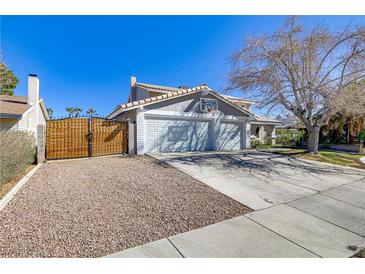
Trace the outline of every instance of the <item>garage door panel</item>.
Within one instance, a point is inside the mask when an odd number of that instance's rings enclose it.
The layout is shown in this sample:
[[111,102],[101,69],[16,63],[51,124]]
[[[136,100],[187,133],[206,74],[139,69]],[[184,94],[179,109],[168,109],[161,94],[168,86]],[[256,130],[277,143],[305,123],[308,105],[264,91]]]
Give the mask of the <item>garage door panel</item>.
[[237,150],[241,149],[242,145],[242,137],[243,127],[244,126],[239,123],[238,123],[221,122],[219,130],[218,145],[219,150]]
[[159,119],[145,119],[146,134],[145,138],[146,144],[146,152],[163,152],[186,151],[196,151],[211,150],[210,122],[206,121],[197,120]]

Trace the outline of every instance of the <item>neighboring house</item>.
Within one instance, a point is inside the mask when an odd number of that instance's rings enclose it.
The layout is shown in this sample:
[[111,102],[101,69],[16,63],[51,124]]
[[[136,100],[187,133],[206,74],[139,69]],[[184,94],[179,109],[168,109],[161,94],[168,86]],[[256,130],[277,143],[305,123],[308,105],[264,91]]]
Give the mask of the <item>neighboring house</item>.
[[135,124],[134,132],[129,136],[129,146],[138,154],[158,152],[197,151],[216,150],[238,150],[250,147],[251,140],[256,138],[265,143],[275,143],[275,128],[280,122],[275,120],[271,120],[256,116],[250,109],[253,101],[230,96],[225,96],[213,91],[205,84],[190,88],[183,86],[177,88],[141,83],[137,82],[135,77],[131,77],[131,91],[127,102],[119,106],[107,117],[120,120],[127,120]]
[[45,104],[43,99],[39,97],[39,80],[36,75],[28,75],[28,96],[20,96],[0,95],[0,130],[23,130],[33,132],[35,137],[37,134],[37,125],[45,125],[47,120],[49,119]]

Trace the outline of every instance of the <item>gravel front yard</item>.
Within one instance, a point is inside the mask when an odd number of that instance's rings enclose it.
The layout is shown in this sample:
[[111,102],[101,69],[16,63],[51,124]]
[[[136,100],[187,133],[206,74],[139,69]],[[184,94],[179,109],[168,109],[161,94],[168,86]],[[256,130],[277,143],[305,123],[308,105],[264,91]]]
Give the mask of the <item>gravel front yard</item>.
[[248,208],[216,191],[174,168],[164,165],[148,156],[134,157],[125,156],[54,162],[50,162],[43,165],[4,209],[0,214],[0,257],[95,257],[102,256],[145,243],[211,224],[249,212]]

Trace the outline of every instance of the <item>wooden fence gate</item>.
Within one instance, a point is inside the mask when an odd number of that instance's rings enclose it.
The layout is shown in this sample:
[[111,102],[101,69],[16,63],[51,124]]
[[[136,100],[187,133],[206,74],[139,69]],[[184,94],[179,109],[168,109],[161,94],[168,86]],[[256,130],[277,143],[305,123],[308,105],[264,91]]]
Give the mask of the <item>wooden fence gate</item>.
[[59,159],[97,156],[127,153],[128,149],[128,123],[104,118],[94,118],[70,118],[55,120],[51,120],[47,121],[46,140],[46,159]]

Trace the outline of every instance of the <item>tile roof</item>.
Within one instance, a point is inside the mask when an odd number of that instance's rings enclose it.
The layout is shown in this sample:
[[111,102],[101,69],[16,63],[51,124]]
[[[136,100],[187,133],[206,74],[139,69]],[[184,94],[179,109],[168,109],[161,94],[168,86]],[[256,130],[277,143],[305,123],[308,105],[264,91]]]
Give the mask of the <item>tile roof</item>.
[[28,97],[26,96],[22,96],[6,95],[0,95],[0,101],[19,102],[17,103],[27,103],[28,99]]
[[253,123],[257,122],[258,123],[276,124],[281,124],[281,121],[273,119],[269,119],[265,117],[255,115],[255,119],[251,122]]
[[255,103],[256,101],[254,100],[246,99],[238,97],[227,95],[221,95],[224,97],[229,100],[236,101],[251,103]]
[[31,106],[27,104],[27,96],[16,96],[4,95],[0,95],[0,114],[19,115],[21,115],[31,107]]
[[[206,85],[202,85],[193,88],[185,89],[180,89],[177,91],[173,91],[153,97],[146,98],[141,100],[129,102],[122,104],[118,105],[116,108],[109,116],[113,115],[114,116],[113,114],[118,111],[119,113],[125,111],[133,109],[141,106],[166,100],[175,97],[182,96],[180,95],[193,94],[204,90],[208,87]],[[154,85],[147,85],[150,86],[156,86]]]
[[148,90],[148,91],[161,92],[168,92],[166,93],[176,92],[184,90],[185,89],[172,87],[156,85],[152,84],[141,83],[137,82],[135,86],[138,87],[144,88]]
[[[158,92],[162,95],[151,97],[136,101],[132,101],[122,104],[118,105],[112,113],[107,116],[113,118],[114,117],[122,112],[131,110],[142,106],[151,104],[177,97],[189,94],[200,92],[207,89],[215,96],[219,98],[228,104],[251,116],[253,113],[249,110],[235,103],[224,95],[222,95],[213,91],[205,84],[200,85],[196,87],[184,89],[158,85],[142,83],[137,82],[134,86],[146,89],[149,91]],[[252,102],[247,100],[246,100],[248,102]]]

